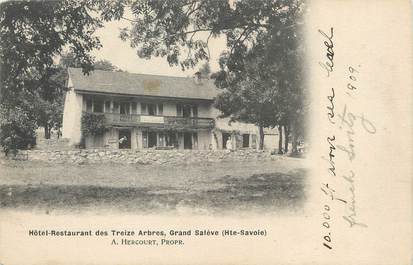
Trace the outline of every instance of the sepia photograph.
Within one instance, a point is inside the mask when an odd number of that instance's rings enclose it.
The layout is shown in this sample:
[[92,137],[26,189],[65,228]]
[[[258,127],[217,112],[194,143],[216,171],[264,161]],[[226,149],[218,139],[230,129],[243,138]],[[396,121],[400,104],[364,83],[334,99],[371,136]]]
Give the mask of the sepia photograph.
[[308,109],[304,71],[303,17],[306,6],[301,0],[272,1],[7,1],[1,4],[1,126],[0,137],[2,149],[0,198],[2,208],[47,212],[120,211],[143,213],[241,214],[245,212],[276,212],[301,210],[305,202],[307,177],[304,163],[309,144],[306,138],[306,116]]
[[413,169],[413,21],[411,0],[38,0],[0,0],[0,265],[179,265],[184,264],[207,265],[308,265],[313,264],[412,265]]

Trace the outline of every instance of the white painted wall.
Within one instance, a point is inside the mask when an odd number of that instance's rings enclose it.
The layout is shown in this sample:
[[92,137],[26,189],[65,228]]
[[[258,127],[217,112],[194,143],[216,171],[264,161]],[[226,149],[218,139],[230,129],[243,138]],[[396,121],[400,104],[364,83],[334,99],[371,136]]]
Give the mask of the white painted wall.
[[202,103],[198,104],[198,117],[203,118],[213,118],[216,116],[211,116],[211,112],[212,104],[208,103]]
[[138,133],[138,128],[132,128],[131,133],[131,149],[135,150],[138,149],[138,144],[139,146],[138,139],[137,135]]
[[[63,137],[70,139],[69,144],[76,145],[80,143],[81,137],[81,123],[82,111],[84,103],[82,95],[75,92],[72,87],[72,82],[69,77],[68,86],[71,89],[66,92],[63,121],[63,127],[62,129]],[[258,142],[259,133],[258,127],[252,124],[236,122],[229,124],[229,118],[219,119],[216,118],[220,113],[217,109],[213,108],[210,103],[198,103],[198,117],[207,118],[215,118],[216,130],[217,129],[223,131],[238,131],[242,134],[255,134]],[[221,149],[222,135],[218,135],[218,145],[216,145],[216,139],[211,131],[200,131],[198,134],[198,149],[209,149],[211,144],[213,149]],[[176,102],[163,102],[159,101],[159,103],[163,103],[163,116],[176,116]],[[132,149],[141,149],[142,136],[140,130],[133,129],[132,132]],[[108,146],[108,140],[117,137],[114,137],[117,132],[111,131],[113,132],[106,132],[104,139],[104,144]],[[268,142],[265,141],[266,147],[270,149],[274,143],[274,137],[269,137]],[[141,114],[141,102],[138,102],[137,109],[137,113]],[[183,145],[183,138],[179,139],[181,147]]]
[[211,131],[199,131],[198,134],[198,149],[201,150],[208,150],[211,143]]
[[221,112],[215,108],[211,107],[210,109],[210,113],[211,117],[215,118],[216,126],[217,129],[228,131],[237,130],[243,133],[257,134],[258,136],[259,132],[258,127],[253,124],[244,123],[238,122],[233,122],[229,125],[229,118],[223,118],[219,119],[217,118],[220,114]]
[[[177,109],[176,105],[180,103],[168,102],[164,102],[160,101],[159,103],[163,103],[163,115],[168,116],[177,116]],[[210,108],[210,104],[206,103],[199,103],[197,104],[198,108],[198,117],[205,118],[210,118],[211,116]]]
[[81,137],[81,120],[82,112],[83,98],[81,94],[78,94],[74,91],[72,82],[69,76],[68,85],[69,89],[66,93],[65,98],[63,119],[62,130],[62,138],[69,138],[69,145],[76,145],[80,143]]

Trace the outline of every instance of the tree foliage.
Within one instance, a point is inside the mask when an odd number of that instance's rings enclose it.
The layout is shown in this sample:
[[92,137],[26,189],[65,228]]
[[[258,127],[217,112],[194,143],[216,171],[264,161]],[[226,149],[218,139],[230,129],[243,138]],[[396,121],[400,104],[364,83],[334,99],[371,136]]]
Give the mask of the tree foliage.
[[209,62],[204,63],[199,69],[199,72],[203,78],[209,78],[211,73],[211,70]]
[[121,36],[124,40],[128,40],[142,58],[165,57],[170,65],[179,65],[184,69],[194,67],[199,61],[209,59],[208,41],[212,38],[225,35],[227,48],[220,58],[220,71],[213,74],[216,85],[222,89],[222,93],[217,97],[216,107],[222,111],[222,116],[241,121],[250,122],[262,127],[284,126],[293,130],[295,140],[303,133],[303,121],[305,117],[305,88],[303,82],[304,47],[301,28],[305,6],[302,0],[252,0],[225,1],[205,0],[174,0],[158,1],[144,0],[142,1],[132,1],[132,10],[133,18],[131,27],[123,29]]
[[[49,124],[50,119],[54,114],[59,115],[58,107],[62,92],[61,87],[61,78],[54,64],[55,57],[61,54],[64,49],[69,49],[74,55],[75,61],[86,73],[93,69],[93,58],[90,52],[101,47],[100,41],[93,33],[102,26],[104,21],[120,18],[123,7],[123,1],[114,2],[85,0],[75,1],[66,0],[52,1],[34,1],[23,0],[0,3],[0,104],[3,111],[2,122],[0,129],[3,137],[1,142],[5,150],[21,146],[5,141],[10,137],[14,139],[26,138],[18,128],[23,128],[32,130],[28,135],[34,134],[33,121],[37,127],[47,124],[51,126],[59,126],[55,123]],[[19,119],[19,127],[11,127],[7,125],[16,120],[13,114],[16,109],[22,117],[28,117]],[[23,146],[26,141],[22,141]]]
[[64,94],[66,90],[67,73],[65,68],[55,66],[48,69],[51,73],[50,78],[45,79],[41,85],[41,88],[31,93],[26,94],[26,98],[30,100],[33,104],[33,114],[37,125],[44,128],[46,140],[50,138],[52,129],[59,131],[62,124],[63,114],[63,108]]
[[93,135],[102,135],[106,130],[105,122],[105,118],[104,114],[92,113],[85,113],[82,115],[81,124],[82,133],[84,136]]
[[[64,53],[60,56],[59,65],[60,67],[67,68],[71,67],[76,68],[80,68],[82,67],[80,62],[76,59],[75,55],[73,52],[69,51],[69,52]],[[94,61],[91,65],[91,70],[95,70],[114,71],[118,71],[123,72],[123,70],[112,64],[109,60],[103,59],[104,60],[100,60]]]
[[36,140],[34,131],[36,127],[35,121],[21,109],[17,107],[13,109],[9,109],[4,107],[0,105],[0,143],[6,155],[8,155],[10,152],[16,154],[18,149],[26,149],[29,145],[33,146]]
[[[254,123],[260,126],[290,126],[294,132],[302,132],[302,123],[305,111],[304,88],[302,80],[303,50],[300,28],[304,6],[301,0],[240,0],[236,1],[196,0],[121,0],[117,1],[95,0],[32,1],[24,0],[1,3],[0,8],[0,105],[9,110],[17,107],[31,120],[45,113],[51,113],[54,109],[46,108],[42,111],[33,111],[33,104],[37,99],[41,103],[45,101],[53,105],[55,101],[42,97],[46,95],[57,95],[60,91],[49,93],[57,87],[52,85],[54,74],[54,58],[67,49],[74,55],[70,63],[83,68],[84,74],[92,70],[94,58],[89,53],[94,49],[98,49],[101,45],[94,33],[106,21],[123,18],[131,21],[131,26],[122,30],[120,35],[122,39],[128,40],[141,58],[164,57],[170,65],[180,65],[183,69],[194,68],[200,61],[210,59],[208,45],[211,38],[222,36],[226,38],[227,49],[220,59],[220,71],[214,74],[217,86],[221,88],[223,93],[217,98],[217,104],[224,116],[228,116],[232,119]],[[112,65],[102,61],[102,67],[113,70]],[[131,12],[132,18],[125,17],[127,7]]]

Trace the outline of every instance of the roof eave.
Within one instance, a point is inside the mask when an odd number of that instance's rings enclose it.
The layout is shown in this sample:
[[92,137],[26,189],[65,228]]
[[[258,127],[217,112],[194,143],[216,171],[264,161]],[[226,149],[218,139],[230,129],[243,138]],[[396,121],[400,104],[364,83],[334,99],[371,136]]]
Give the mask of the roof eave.
[[215,98],[201,98],[181,97],[162,96],[152,95],[132,94],[122,93],[106,92],[90,90],[78,89],[75,88],[74,91],[80,94],[88,94],[99,95],[112,96],[133,97],[139,98],[158,99],[181,100],[204,101],[213,102]]

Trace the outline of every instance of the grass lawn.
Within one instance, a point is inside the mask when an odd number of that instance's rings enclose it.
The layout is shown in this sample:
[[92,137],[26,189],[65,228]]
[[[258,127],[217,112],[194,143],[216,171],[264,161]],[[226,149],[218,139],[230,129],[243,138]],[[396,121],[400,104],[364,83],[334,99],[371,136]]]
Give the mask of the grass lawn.
[[209,163],[187,166],[153,166],[110,164],[92,165],[55,164],[42,162],[2,160],[0,166],[0,208],[53,212],[116,211],[125,211],[133,213],[157,213],[162,212],[224,215],[236,212],[271,212],[300,210],[304,203],[306,191],[306,172],[303,159],[280,157],[273,161],[234,162]]

